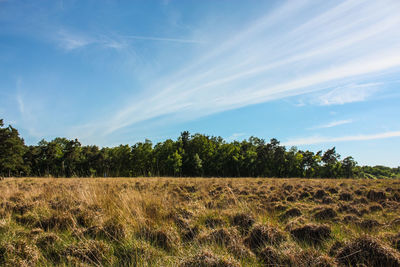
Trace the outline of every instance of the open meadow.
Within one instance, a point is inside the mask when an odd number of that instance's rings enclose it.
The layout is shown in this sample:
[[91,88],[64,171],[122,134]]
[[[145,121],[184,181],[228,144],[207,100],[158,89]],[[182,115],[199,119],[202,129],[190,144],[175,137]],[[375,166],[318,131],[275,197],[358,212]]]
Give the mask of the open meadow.
[[74,178],[66,179],[44,178],[8,178],[0,182],[0,265],[11,266],[232,266],[352,266],[364,264],[368,266],[400,266],[400,180],[329,179],[220,178]]

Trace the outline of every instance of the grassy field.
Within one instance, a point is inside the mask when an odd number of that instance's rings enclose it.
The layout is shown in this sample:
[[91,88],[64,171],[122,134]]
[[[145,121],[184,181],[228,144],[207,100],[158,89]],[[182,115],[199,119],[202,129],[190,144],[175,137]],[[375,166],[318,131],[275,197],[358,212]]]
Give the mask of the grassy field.
[[206,266],[353,266],[364,264],[368,266],[400,266],[400,181],[396,180],[263,179],[245,178],[236,179],[206,178],[143,178],[93,179],[11,178],[0,181],[0,265],[14,266]]

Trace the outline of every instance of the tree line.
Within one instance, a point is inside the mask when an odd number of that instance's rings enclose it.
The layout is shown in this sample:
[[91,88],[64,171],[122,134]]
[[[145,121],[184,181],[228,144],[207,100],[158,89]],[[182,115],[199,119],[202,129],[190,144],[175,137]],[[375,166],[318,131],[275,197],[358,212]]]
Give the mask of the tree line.
[[227,142],[223,138],[201,134],[191,134],[185,130],[176,140],[167,139],[154,145],[150,140],[136,143],[132,146],[124,145],[100,148],[94,145],[84,146],[76,139],[56,138],[51,141],[42,140],[36,145],[26,146],[23,139],[19,135],[18,130],[10,126],[6,127],[0,119],[0,176],[74,177],[126,177],[149,176],[200,177],[282,177],[335,178],[366,177],[370,178],[395,177],[400,177],[400,168],[392,168],[381,166],[358,166],[356,161],[350,156],[341,160],[341,156],[337,153],[334,147],[325,151],[316,152],[299,150],[295,147],[288,149],[275,139],[268,141],[255,137],[240,141]]

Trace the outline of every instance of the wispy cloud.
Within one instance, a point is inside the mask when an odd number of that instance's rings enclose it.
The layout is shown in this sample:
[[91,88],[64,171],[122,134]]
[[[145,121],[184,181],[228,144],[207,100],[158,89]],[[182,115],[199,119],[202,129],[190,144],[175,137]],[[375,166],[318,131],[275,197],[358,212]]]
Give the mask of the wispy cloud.
[[376,134],[364,135],[343,136],[341,137],[324,137],[318,136],[303,138],[293,139],[282,143],[283,145],[288,146],[310,145],[314,144],[325,143],[333,143],[351,141],[363,141],[389,138],[400,137],[400,131],[392,131],[388,132],[385,132]]
[[37,111],[37,107],[33,108],[32,109],[32,105],[39,105],[33,99],[29,99],[29,101],[26,101],[26,97],[24,94],[24,86],[22,78],[19,77],[16,82],[16,91],[15,100],[18,106],[19,114],[19,119],[16,119],[14,124],[18,124],[19,121],[25,130],[27,130],[30,135],[36,137],[43,137],[43,134],[38,132],[36,126],[37,124],[37,120],[35,116],[35,111]]
[[86,46],[95,42],[95,40],[88,36],[86,36],[82,34],[72,33],[69,31],[61,30],[56,34],[55,38],[59,46],[64,49],[68,51],[78,49]]
[[142,36],[131,35],[127,36],[124,36],[122,37],[131,40],[141,40],[160,41],[171,42],[186,43],[204,43],[203,41],[187,39],[168,38],[162,37],[158,37]]
[[225,139],[228,141],[235,141],[239,139],[241,137],[243,137],[247,134],[243,133],[233,133],[232,135]]
[[[242,29],[222,43],[217,45],[210,43],[204,46],[204,52],[197,55],[191,63],[167,77],[161,77],[148,83],[142,96],[133,100],[135,104],[123,107],[108,118],[109,129],[103,134],[108,134],[127,126],[150,119],[178,113],[184,117],[192,119],[197,117],[259,103],[336,87],[331,93],[321,96],[320,104],[346,103],[364,100],[379,88],[376,84],[362,85],[361,81],[367,75],[373,74],[377,76],[381,73],[400,66],[400,16],[400,1],[354,1],[332,2],[326,5],[317,6],[314,1],[288,1],[255,22],[247,28]],[[97,133],[104,125],[103,121],[89,123],[86,127]],[[351,86],[337,87],[351,79]],[[287,17],[294,18],[288,23]]]
[[25,115],[25,105],[23,100],[22,95],[20,91],[21,90],[22,82],[21,78],[18,78],[16,82],[16,88],[17,90],[16,99],[18,106],[18,108],[21,114],[24,115]]
[[112,35],[101,34],[97,35],[91,34],[86,34],[82,32],[73,31],[69,30],[61,30],[56,33],[54,38],[60,47],[68,51],[69,51],[86,47],[90,45],[96,45],[101,46],[107,48],[112,48],[118,50],[129,46],[133,40],[151,41],[166,42],[189,43],[198,44],[205,43],[202,41],[189,39],[171,38],[163,37],[147,36],[125,35],[118,35],[114,34]]
[[329,123],[320,125],[314,127],[308,128],[311,129],[317,129],[330,128],[346,124],[352,123],[354,121],[350,119],[347,120],[345,120],[333,121]]
[[18,93],[16,97],[16,98],[18,105],[18,106],[20,113],[24,115],[25,113],[25,105],[23,99],[22,101],[22,96]]
[[351,84],[344,86],[338,87],[328,92],[317,97],[317,98],[313,101],[320,105],[339,105],[348,103],[364,101],[371,97],[375,92],[379,91],[379,87],[383,85],[383,83],[368,83],[364,84]]

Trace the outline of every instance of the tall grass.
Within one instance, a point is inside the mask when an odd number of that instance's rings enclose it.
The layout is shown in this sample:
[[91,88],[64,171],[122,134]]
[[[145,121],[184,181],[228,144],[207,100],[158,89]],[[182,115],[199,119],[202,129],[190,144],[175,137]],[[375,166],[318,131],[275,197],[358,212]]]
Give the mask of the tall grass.
[[107,266],[276,266],[331,266],[351,264],[369,264],[379,262],[374,258],[385,257],[384,264],[400,264],[398,247],[400,224],[400,183],[396,180],[364,180],[228,178],[119,178],[115,179],[93,178],[56,179],[52,178],[10,178],[0,182],[0,265],[33,266],[74,265]]

